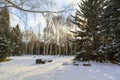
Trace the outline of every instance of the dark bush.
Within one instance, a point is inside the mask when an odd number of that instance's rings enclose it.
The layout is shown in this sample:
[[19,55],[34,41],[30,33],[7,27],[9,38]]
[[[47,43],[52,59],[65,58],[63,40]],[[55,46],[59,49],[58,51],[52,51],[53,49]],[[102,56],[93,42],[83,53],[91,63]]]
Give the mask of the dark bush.
[[45,64],[46,62],[46,60],[38,59],[36,59],[36,64]]

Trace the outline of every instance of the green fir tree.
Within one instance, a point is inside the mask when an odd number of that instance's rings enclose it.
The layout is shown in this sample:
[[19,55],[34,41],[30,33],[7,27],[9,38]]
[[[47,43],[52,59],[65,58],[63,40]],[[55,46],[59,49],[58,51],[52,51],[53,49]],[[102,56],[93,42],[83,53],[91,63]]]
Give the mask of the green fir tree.
[[100,37],[99,28],[100,22],[102,18],[101,15],[103,12],[104,8],[107,4],[108,3],[104,0],[82,0],[81,4],[79,4],[79,8],[76,13],[76,17],[75,15],[74,18],[73,23],[77,25],[78,26],[78,30],[77,30],[73,33],[76,33],[76,36],[75,36],[77,40],[75,41],[80,43],[79,47],[80,45],[80,50],[75,58],[75,60],[82,61],[88,61],[90,60],[102,62],[105,59],[103,59],[104,57],[103,56],[105,55],[97,54],[98,47],[99,48],[101,43],[100,41]]
[[100,27],[101,31],[101,36],[103,36],[102,39],[103,39],[102,52],[107,55],[108,60],[112,62],[113,61],[115,61],[120,62],[120,0],[109,0],[109,3],[107,7],[106,7],[102,16],[103,16],[103,19],[101,25],[101,29]]

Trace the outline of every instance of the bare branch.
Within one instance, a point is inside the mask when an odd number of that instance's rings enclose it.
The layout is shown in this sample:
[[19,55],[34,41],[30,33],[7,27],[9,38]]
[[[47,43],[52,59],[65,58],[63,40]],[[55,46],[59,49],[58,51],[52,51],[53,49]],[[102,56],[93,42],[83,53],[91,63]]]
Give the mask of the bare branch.
[[46,11],[48,10],[44,11],[32,10],[28,9],[30,10],[19,7],[19,5],[17,5],[11,1],[7,0],[5,0],[6,2],[12,5],[13,6],[7,6],[9,7],[13,7],[20,10],[27,12],[42,13],[61,13],[67,11],[71,11],[66,9],[59,11],[48,11],[50,10]]

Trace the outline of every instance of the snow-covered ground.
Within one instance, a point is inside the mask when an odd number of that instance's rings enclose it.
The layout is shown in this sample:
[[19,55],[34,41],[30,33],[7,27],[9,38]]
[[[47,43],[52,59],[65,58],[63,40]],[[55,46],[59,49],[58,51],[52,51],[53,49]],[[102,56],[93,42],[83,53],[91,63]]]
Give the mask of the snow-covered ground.
[[[20,57],[9,57],[13,59],[12,60],[8,62],[2,63],[0,63],[0,80],[120,80],[120,66],[109,64],[102,64],[91,62],[90,61],[91,66],[86,66],[88,67],[82,66],[82,64],[81,62],[79,66],[76,66],[72,65],[72,61],[73,57],[69,56],[36,56],[22,56]],[[53,60],[53,62],[44,64],[35,64],[35,60],[36,58],[40,58],[51,59]],[[66,64],[68,65],[65,65]]]

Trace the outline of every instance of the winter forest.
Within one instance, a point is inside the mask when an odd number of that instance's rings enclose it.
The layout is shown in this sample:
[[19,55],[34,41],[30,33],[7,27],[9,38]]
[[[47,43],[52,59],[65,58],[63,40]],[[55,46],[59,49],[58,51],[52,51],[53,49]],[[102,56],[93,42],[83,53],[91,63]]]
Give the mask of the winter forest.
[[120,0],[0,0],[0,80],[119,80],[120,70]]

